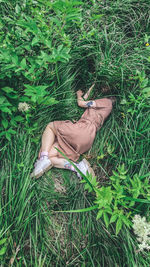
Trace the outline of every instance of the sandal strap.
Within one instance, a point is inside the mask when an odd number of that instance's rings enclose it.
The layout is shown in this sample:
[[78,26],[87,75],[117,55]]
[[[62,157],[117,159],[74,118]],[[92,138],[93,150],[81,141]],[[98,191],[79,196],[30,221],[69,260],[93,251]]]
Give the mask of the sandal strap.
[[48,156],[49,153],[46,151],[44,151],[40,153],[40,157],[47,156]]

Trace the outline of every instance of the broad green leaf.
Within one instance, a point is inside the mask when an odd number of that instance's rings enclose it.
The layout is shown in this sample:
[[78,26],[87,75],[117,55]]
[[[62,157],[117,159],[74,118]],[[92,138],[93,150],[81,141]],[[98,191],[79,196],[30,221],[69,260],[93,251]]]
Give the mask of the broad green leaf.
[[[80,23],[82,21],[82,17],[81,17],[80,13],[76,12],[77,13],[74,13],[66,15],[66,22],[69,23],[67,22],[72,22],[73,21],[75,23]],[[79,9],[76,9],[76,11],[79,11]],[[66,25],[65,25],[66,27],[68,26]]]
[[149,93],[150,91],[150,87],[147,87],[143,89],[142,92],[147,93]]
[[33,95],[31,98],[31,99],[35,104],[38,99],[36,95]]
[[141,73],[139,73],[139,77],[140,75],[143,80],[146,76],[145,71],[143,69]]
[[2,131],[1,133],[0,131],[0,137],[6,135],[6,131]]
[[11,141],[11,134],[7,132],[6,131],[6,135],[5,133],[7,139],[10,141]]
[[7,240],[7,238],[4,238],[0,240],[0,245],[4,244]]
[[7,247],[2,247],[4,248],[0,249],[0,256],[4,255],[6,252]]
[[16,92],[16,94],[12,94],[10,92],[7,96],[8,98],[13,99],[18,99],[18,96]]
[[16,5],[15,10],[17,14],[19,14],[21,10],[20,6],[17,4]]
[[6,107],[2,107],[1,110],[1,111],[9,114],[13,114],[12,113],[10,109]]
[[127,100],[126,99],[122,99],[120,103],[122,105],[126,105],[127,104]]
[[8,87],[4,87],[0,89],[7,93],[11,93],[11,92],[15,93],[17,92],[13,90],[15,89]]
[[44,101],[43,100],[42,104],[47,105],[53,105],[58,103],[60,102],[54,99],[56,98],[52,98],[46,97]]
[[56,25],[60,27],[61,26],[61,22],[58,18],[54,17],[55,18],[51,18],[51,21],[55,23]]
[[112,211],[110,207],[111,206],[109,206],[105,208],[105,212],[106,212],[112,215]]
[[42,96],[38,94],[37,93],[36,100],[38,104],[42,104],[43,100],[43,96]]
[[24,57],[20,63],[21,68],[24,69],[26,68],[26,59]]
[[129,206],[129,207],[133,207],[135,205],[135,201],[130,201]]
[[127,173],[127,169],[126,171],[125,168],[124,163],[120,166],[119,164],[118,170],[121,175],[125,175]]
[[5,96],[0,96],[0,105],[4,103],[5,101],[6,100],[7,100]]
[[60,52],[63,48],[63,45],[59,45],[57,49],[57,52],[60,53]]
[[29,102],[30,100],[30,98],[26,96],[22,96],[19,98],[20,102]]
[[144,88],[142,92],[143,92],[144,97],[149,97],[150,95],[150,87],[145,87],[147,88]]
[[150,62],[150,55],[147,59],[148,62]]
[[118,217],[118,214],[113,214],[115,215],[112,215],[110,219],[110,223],[112,223],[116,221]]
[[16,68],[15,70],[15,74],[16,73],[20,71],[22,71],[22,68],[18,67],[20,68]]
[[38,29],[36,23],[37,22],[32,19],[28,17],[26,17],[27,21],[22,19],[21,18],[18,22],[17,20],[17,24],[25,28],[26,28],[26,32],[33,32],[34,34],[38,34]]
[[103,214],[103,209],[100,209],[98,212],[96,219],[97,221],[100,217],[101,219],[101,217]]
[[52,41],[50,40],[46,40],[45,42],[47,46],[47,47],[51,49],[52,47]]
[[31,46],[32,45],[33,46],[39,43],[39,39],[36,35],[32,40]]
[[124,215],[122,215],[120,216],[122,220],[127,226],[128,227],[130,227],[132,224],[130,220]]
[[147,174],[140,176],[140,179],[144,179],[146,177],[150,177],[150,172],[147,173]]
[[99,204],[100,206],[102,205],[104,207],[108,207],[108,205],[110,205],[112,201],[113,197],[113,191],[112,191],[110,186],[106,187],[102,186],[101,188],[96,188],[96,199],[95,203]]
[[33,84],[33,86],[26,84],[23,85],[29,90],[36,91],[38,92],[40,90],[41,91],[45,91],[45,89],[46,89],[50,86],[48,85],[44,85],[34,86]]
[[15,118],[11,119],[10,123],[12,127],[17,127],[17,122],[13,119]]
[[88,192],[92,192],[93,191],[89,185],[87,184],[85,184],[84,189],[90,191]]
[[11,128],[9,128],[8,131],[8,133],[15,134],[16,134],[16,131]]
[[14,119],[15,121],[20,122],[24,120],[24,118],[23,117],[18,115],[19,116],[15,116]]
[[122,227],[122,221],[120,217],[117,221],[116,226],[116,234],[117,236]]
[[147,86],[148,82],[148,78],[147,78],[143,80],[141,84],[141,88],[143,88]]
[[24,45],[24,47],[27,51],[31,51],[31,47],[28,43],[27,45]]
[[110,176],[110,180],[114,181],[114,183],[117,179],[117,177],[115,176]]
[[2,124],[5,129],[8,127],[8,121],[6,120],[2,120]]
[[18,58],[17,54],[13,53],[12,56],[12,61],[17,67],[18,65]]
[[106,212],[104,210],[103,215],[105,224],[108,229],[109,223],[109,218]]
[[113,170],[112,173],[113,171],[114,176],[118,177],[119,179],[120,176],[117,172]]

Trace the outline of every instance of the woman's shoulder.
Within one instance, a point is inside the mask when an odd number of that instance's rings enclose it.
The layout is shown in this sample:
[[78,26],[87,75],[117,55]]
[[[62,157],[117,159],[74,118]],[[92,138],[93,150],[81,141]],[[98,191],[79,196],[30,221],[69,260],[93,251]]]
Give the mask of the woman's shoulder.
[[97,99],[95,100],[96,106],[96,108],[112,108],[112,100],[108,98],[100,98],[102,99]]

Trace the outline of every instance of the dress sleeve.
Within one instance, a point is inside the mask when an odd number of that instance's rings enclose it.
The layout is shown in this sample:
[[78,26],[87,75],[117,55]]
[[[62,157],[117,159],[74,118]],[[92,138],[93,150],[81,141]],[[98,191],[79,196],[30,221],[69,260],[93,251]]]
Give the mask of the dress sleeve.
[[97,99],[95,100],[96,106],[96,108],[109,109],[113,110],[112,109],[112,101],[110,99],[106,98],[101,98],[103,99]]

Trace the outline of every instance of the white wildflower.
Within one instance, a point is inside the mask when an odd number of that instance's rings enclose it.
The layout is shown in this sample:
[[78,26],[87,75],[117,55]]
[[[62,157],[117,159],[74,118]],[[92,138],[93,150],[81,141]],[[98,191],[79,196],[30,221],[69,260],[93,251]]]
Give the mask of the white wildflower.
[[139,243],[139,248],[140,250],[147,249],[149,250],[150,248],[150,222],[146,222],[146,218],[144,216],[143,218],[139,215],[135,215],[133,219],[133,225],[134,233],[138,236],[137,239]]
[[30,106],[25,102],[22,103],[21,101],[18,106],[18,110],[22,112],[29,110]]

